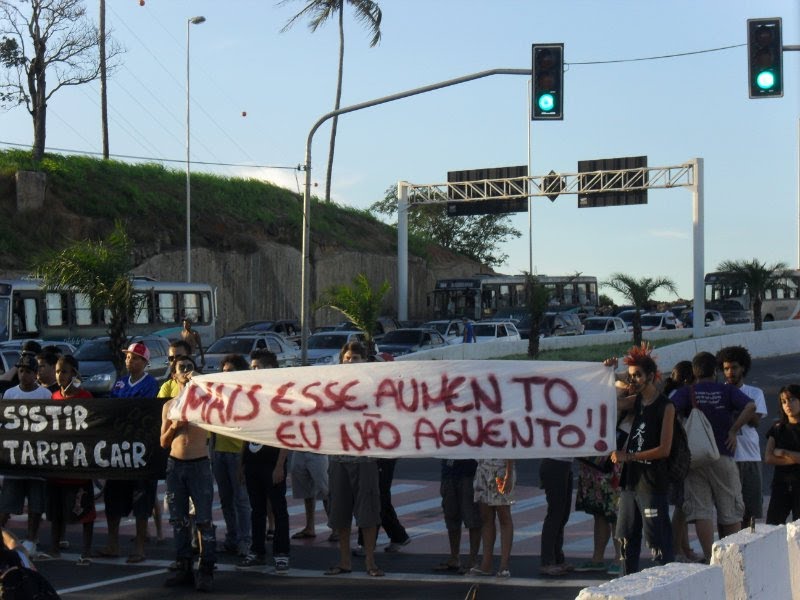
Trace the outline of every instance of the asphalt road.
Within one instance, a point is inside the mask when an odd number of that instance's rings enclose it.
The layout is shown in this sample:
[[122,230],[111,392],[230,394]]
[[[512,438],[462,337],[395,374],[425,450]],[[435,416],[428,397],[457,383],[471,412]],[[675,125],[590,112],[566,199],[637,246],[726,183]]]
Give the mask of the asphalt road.
[[[336,560],[336,547],[294,545],[292,549],[292,568],[288,576],[274,576],[270,567],[261,572],[238,572],[234,568],[235,557],[222,555],[216,572],[214,597],[222,599],[251,599],[269,597],[278,599],[379,598],[383,600],[424,598],[428,600],[461,599],[466,597],[472,586],[477,585],[476,600],[512,600],[535,597],[539,600],[574,598],[583,587],[599,584],[607,579],[605,575],[575,574],[555,581],[538,578],[539,556],[512,556],[511,570],[515,577],[505,580],[434,574],[431,567],[444,559],[441,554],[427,553],[419,546],[411,552],[380,556],[379,561],[388,574],[382,578],[369,578],[363,571],[363,559],[354,559],[354,574],[331,578],[322,575],[323,570]],[[64,553],[62,559],[39,563],[40,570],[54,585],[65,599],[151,599],[155,597],[168,597],[172,600],[197,597],[197,593],[190,588],[164,589],[161,584],[168,575],[166,568],[173,558],[171,544],[153,544],[147,546],[148,562],[138,565],[126,565],[123,559],[95,560],[90,567],[75,567],[76,554]],[[747,382],[764,389],[769,415],[759,426],[762,437],[776,417],[778,406],[778,390],[784,385],[800,381],[800,354],[776,358],[755,360]],[[396,479],[435,482],[439,477],[439,461],[427,459],[409,459],[398,462]],[[519,485],[538,486],[538,460],[518,461]],[[71,527],[67,537],[75,548],[79,546],[79,533]],[[764,489],[768,492],[772,468],[764,464]],[[101,548],[105,541],[105,533],[97,532],[94,547]],[[49,535],[44,526],[43,537]]]

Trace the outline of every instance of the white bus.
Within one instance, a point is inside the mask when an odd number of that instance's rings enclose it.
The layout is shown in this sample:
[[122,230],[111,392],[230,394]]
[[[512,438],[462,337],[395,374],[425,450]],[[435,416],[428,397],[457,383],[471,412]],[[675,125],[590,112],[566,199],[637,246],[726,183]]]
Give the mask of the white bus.
[[[743,322],[749,322],[752,318],[752,312],[751,297],[747,288],[733,281],[723,272],[706,273],[705,280],[705,296],[706,308],[718,310],[728,324]],[[795,319],[800,318],[800,270],[789,270],[786,277],[778,280],[775,285],[766,291],[762,303],[761,313],[764,322]]]
[[[491,275],[485,274],[468,277],[437,280],[435,289],[429,294],[428,301],[430,317],[437,319],[451,319],[464,316],[476,320],[490,318],[496,316],[520,318],[527,312],[525,308],[525,275]],[[598,289],[597,278],[593,276],[557,276],[537,275],[538,280],[548,291],[548,311],[578,311],[594,314],[598,305]]]
[[[110,316],[107,309],[93,311],[87,295],[71,291],[54,291],[42,289],[40,280],[32,279],[0,280],[0,342],[25,339],[62,340],[74,343],[89,338],[106,334]],[[128,335],[143,335],[157,333],[177,339],[184,318],[190,318],[193,328],[200,333],[205,348],[216,339],[216,287],[201,283],[163,282],[144,277],[133,277],[134,293],[138,298],[138,310],[127,329]]]

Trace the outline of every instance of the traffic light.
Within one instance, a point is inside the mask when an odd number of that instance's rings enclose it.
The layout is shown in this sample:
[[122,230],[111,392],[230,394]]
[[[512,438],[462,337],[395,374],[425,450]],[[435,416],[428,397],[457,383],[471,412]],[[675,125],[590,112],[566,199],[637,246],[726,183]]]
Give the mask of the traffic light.
[[564,43],[559,44],[532,44],[532,77],[533,87],[531,120],[563,120],[563,101]]
[[782,23],[781,18],[748,19],[748,61],[749,83],[749,98],[783,97],[782,58]]

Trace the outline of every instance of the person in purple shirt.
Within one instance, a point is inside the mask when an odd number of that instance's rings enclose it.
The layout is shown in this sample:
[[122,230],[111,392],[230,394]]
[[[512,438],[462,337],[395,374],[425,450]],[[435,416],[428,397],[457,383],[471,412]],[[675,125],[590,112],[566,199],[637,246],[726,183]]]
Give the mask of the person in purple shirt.
[[712,428],[720,455],[718,461],[691,469],[685,481],[685,498],[683,508],[687,522],[693,522],[704,553],[705,563],[709,563],[714,536],[714,516],[712,508],[716,508],[720,537],[728,536],[740,530],[744,506],[738,470],[733,458],[739,430],[751,419],[755,411],[755,403],[735,386],[717,383],[715,379],[716,359],[712,353],[700,352],[691,360],[696,383],[677,390],[671,399],[680,417],[689,417],[694,401],[707,418]]
[[[99,551],[101,557],[119,557],[119,529],[121,518],[126,517],[133,511],[136,521],[136,533],[133,550],[127,558],[127,563],[138,563],[145,560],[144,547],[147,531],[147,523],[155,502],[157,484],[157,480],[123,480],[109,479],[104,486],[104,495],[105,509],[108,527],[108,545]],[[145,371],[150,359],[150,351],[143,342],[130,343],[125,351],[126,357],[125,363],[128,375],[117,380],[111,392],[111,398],[158,398],[159,385],[156,379]]]

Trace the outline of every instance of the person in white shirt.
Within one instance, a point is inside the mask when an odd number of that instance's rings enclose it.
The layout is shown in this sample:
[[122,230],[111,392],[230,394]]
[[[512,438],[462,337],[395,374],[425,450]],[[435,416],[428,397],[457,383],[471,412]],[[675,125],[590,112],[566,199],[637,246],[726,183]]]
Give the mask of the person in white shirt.
[[[28,502],[27,538],[22,544],[30,554],[41,559],[47,558],[46,554],[36,554],[36,543],[42,516],[46,506],[45,479],[17,478],[5,476],[2,491],[0,495],[0,527],[5,526],[12,514],[22,514],[26,498]],[[38,362],[33,353],[22,353],[15,366],[20,384],[7,390],[3,395],[3,400],[31,401],[48,400],[52,397],[50,390],[39,385],[37,378]]]
[[744,380],[751,367],[751,356],[746,348],[739,346],[730,346],[721,349],[717,355],[718,367],[723,371],[726,383],[737,387],[755,403],[755,413],[751,419],[738,433],[734,459],[739,471],[745,508],[742,523],[743,528],[749,527],[752,520],[763,518],[762,461],[757,428],[762,417],[768,415],[763,391],[759,388],[745,384]]

